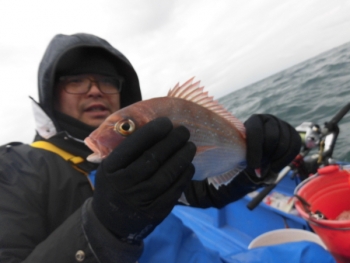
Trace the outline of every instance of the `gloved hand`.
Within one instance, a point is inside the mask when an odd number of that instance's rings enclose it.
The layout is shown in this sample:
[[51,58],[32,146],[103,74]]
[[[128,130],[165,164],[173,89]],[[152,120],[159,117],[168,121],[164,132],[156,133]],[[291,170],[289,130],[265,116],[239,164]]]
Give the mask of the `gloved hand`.
[[192,178],[195,170],[192,161],[196,151],[195,145],[188,141],[190,135],[188,130],[181,126],[174,129],[169,119],[165,118],[159,118],[147,124],[124,140],[101,164],[97,172],[92,206],[97,217],[105,227],[121,240],[132,243],[141,241],[169,214],[179,198],[183,190]]
[[277,177],[279,172],[293,160],[299,152],[301,148],[301,139],[297,131],[292,126],[272,115],[268,114],[254,114],[244,124],[246,128],[247,142],[247,167],[245,171],[249,178],[256,183],[273,183]]

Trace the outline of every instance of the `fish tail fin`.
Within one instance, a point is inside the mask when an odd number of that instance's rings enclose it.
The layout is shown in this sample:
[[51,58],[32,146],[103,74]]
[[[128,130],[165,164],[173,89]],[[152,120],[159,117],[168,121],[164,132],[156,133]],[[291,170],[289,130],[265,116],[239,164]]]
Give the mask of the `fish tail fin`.
[[228,185],[244,168],[245,170],[246,165],[242,165],[244,164],[238,166],[226,173],[220,175],[207,178],[209,185],[211,184],[218,190],[220,186],[224,185]]

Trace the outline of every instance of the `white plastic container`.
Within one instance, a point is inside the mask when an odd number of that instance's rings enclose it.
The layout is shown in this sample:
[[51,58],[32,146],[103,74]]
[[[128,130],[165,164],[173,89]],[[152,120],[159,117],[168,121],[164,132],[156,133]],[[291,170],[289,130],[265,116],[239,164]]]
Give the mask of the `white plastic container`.
[[267,232],[259,236],[252,240],[248,247],[250,249],[258,247],[265,246],[280,244],[284,243],[302,241],[309,241],[314,242],[318,244],[327,249],[325,245],[318,235],[312,232],[304,230],[298,229],[294,229],[288,228],[290,229],[280,229]]

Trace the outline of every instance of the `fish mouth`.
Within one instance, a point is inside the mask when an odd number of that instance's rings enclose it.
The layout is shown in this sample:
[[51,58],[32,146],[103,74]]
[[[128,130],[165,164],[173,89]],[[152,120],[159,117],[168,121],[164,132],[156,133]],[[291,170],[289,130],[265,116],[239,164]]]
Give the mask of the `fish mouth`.
[[92,154],[87,157],[87,160],[91,162],[101,162],[103,158],[101,152],[97,146],[96,141],[93,139],[89,137],[87,137],[84,141],[84,142],[93,152]]

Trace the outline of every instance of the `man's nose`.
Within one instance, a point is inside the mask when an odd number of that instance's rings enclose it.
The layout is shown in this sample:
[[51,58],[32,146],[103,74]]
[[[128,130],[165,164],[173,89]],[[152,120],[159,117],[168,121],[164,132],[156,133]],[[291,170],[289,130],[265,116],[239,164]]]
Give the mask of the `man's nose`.
[[100,90],[97,82],[92,82],[91,85],[90,90],[89,88],[88,95],[91,96],[102,96],[102,94],[101,90]]

